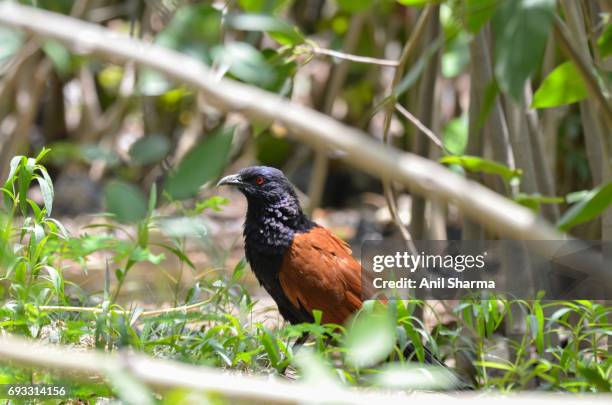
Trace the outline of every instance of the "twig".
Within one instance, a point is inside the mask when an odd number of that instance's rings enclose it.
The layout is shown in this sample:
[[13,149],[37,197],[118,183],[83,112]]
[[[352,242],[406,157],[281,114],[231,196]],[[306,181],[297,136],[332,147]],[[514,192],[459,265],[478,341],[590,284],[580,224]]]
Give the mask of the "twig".
[[434,133],[433,131],[426,127],[423,123],[400,104],[396,102],[395,107],[404,117],[410,121],[420,130],[439,148],[446,153],[450,153],[445,147],[439,136]]
[[[143,311],[139,316],[139,318],[145,317],[149,317],[178,312],[184,312],[186,313],[191,312],[205,305],[209,304],[212,300],[212,298],[196,303],[172,308]],[[106,312],[103,308],[95,307],[60,306],[39,306],[38,309],[44,312],[65,312],[88,313],[98,314]],[[112,309],[107,312],[129,315],[134,311]]]
[[364,56],[355,55],[347,53],[334,50],[316,47],[312,47],[311,50],[314,54],[325,55],[331,56],[337,58],[359,63],[379,65],[381,66],[396,67],[400,64],[398,61],[377,58]]
[[[263,90],[227,79],[215,80],[209,68],[187,55],[156,45],[143,42],[95,25],[43,10],[19,5],[13,2],[0,2],[0,23],[24,29],[49,39],[55,39],[80,52],[120,62],[132,60],[141,65],[158,70],[167,76],[201,91],[212,105],[224,111],[238,111],[250,119],[276,120],[290,129],[289,135],[314,147],[325,147],[342,151],[342,158],[354,166],[379,177],[392,179],[410,187],[415,192],[428,197],[454,203],[464,214],[501,236],[521,240],[562,240],[567,237],[525,208],[481,185],[455,174],[436,162],[380,143],[368,136],[362,131],[345,125],[326,115]],[[605,280],[612,280],[612,274],[602,266],[584,266],[584,272]],[[557,252],[551,244],[528,244],[531,249],[546,256],[552,256]]]

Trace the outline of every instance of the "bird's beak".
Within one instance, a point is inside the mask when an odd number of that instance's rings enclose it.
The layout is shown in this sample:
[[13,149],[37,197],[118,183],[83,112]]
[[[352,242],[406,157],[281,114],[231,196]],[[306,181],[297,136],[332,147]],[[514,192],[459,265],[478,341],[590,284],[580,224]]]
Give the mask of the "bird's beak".
[[240,186],[243,184],[241,178],[239,174],[233,174],[235,175],[230,175],[222,178],[217,184],[217,187],[225,185],[230,186]]

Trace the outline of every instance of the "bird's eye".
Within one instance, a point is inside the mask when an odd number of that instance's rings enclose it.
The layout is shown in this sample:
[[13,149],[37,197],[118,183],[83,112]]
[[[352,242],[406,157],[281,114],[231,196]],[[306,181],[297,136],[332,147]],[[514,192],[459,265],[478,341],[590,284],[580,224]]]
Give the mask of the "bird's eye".
[[257,185],[261,185],[264,184],[265,181],[263,177],[262,176],[258,176],[255,180],[255,182]]

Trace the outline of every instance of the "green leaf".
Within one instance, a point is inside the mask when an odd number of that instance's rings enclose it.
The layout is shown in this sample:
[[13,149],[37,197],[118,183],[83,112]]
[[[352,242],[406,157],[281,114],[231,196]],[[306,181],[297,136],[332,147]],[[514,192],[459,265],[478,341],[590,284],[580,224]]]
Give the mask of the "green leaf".
[[252,13],[274,13],[280,11],[284,5],[288,3],[288,0],[239,0],[239,4],[242,9],[247,12]]
[[536,301],[533,306],[532,325],[531,331],[536,343],[536,346],[538,353],[543,354],[544,350],[544,316],[542,307],[539,302]]
[[45,169],[41,167],[40,169],[43,176],[36,176],[36,179],[39,184],[44,203],[47,216],[50,216],[52,212],[53,201],[54,197],[54,191],[53,184],[50,177]]
[[208,64],[211,60],[209,53],[211,47],[220,43],[221,27],[221,12],[210,5],[206,4],[199,4],[180,8],[176,13],[168,25],[155,39],[155,43],[190,55]]
[[266,58],[257,49],[246,43],[240,42],[234,42],[225,46],[215,48],[212,53],[215,55],[215,60],[219,62],[223,65],[229,66],[229,72],[238,79],[247,83],[262,87],[268,86],[274,82],[276,77],[275,71],[267,62]]
[[607,23],[607,26],[597,41],[598,49],[599,47],[600,56],[602,59],[612,54],[612,24]]
[[566,201],[561,197],[554,197],[544,196],[538,193],[532,194],[518,193],[513,199],[518,203],[531,209],[535,211],[539,211],[541,204],[560,204]]
[[228,25],[237,30],[248,31],[257,31],[269,33],[270,37],[282,45],[296,46],[305,43],[305,38],[296,27],[292,26],[283,20],[273,16],[262,14],[242,14],[233,16],[228,19]]
[[461,155],[464,153],[468,138],[468,123],[467,116],[463,114],[463,116],[450,120],[443,131],[443,144],[446,150],[455,155]]
[[544,80],[535,93],[532,104],[532,108],[546,108],[569,104],[582,100],[588,96],[588,92],[582,77],[578,72],[575,66],[571,61],[567,61],[554,69]]
[[45,41],[42,47],[43,50],[47,56],[52,62],[54,67],[59,74],[64,77],[69,76],[72,72],[72,62],[71,55],[67,48],[60,43],[56,41],[48,40],[50,41]]
[[107,183],[104,189],[106,208],[109,212],[115,215],[118,221],[123,223],[132,222],[136,222],[144,218],[147,212],[147,203],[144,194],[135,186],[118,180],[114,180]]
[[174,199],[185,199],[196,195],[203,184],[219,176],[225,166],[230,149],[234,131],[234,128],[220,128],[204,140],[187,154],[180,163],[176,171],[169,176],[165,184],[165,189]]
[[474,156],[469,156],[466,155],[462,156],[446,156],[441,158],[440,162],[444,164],[454,164],[459,165],[470,171],[477,172],[500,175],[506,182],[510,181],[521,176],[523,172],[519,169],[512,169],[502,164],[482,158]]
[[472,33],[477,33],[485,23],[489,21],[494,13],[500,0],[466,0],[463,11],[464,15],[463,15],[468,31]]
[[575,226],[591,220],[595,218],[609,207],[612,202],[612,182],[604,186],[597,187],[586,194],[582,200],[574,205],[569,209],[565,213],[559,221],[558,220],[557,227],[563,231],[567,231]]
[[135,164],[144,165],[154,163],[163,159],[169,151],[170,145],[168,138],[162,135],[153,134],[140,139],[131,146],[129,153]]
[[397,0],[397,2],[405,6],[415,6],[420,7],[425,5],[428,3],[435,3],[441,1],[439,0]]
[[347,332],[345,345],[346,349],[347,361],[354,366],[362,368],[370,366],[384,360],[390,353],[395,343],[395,325],[388,312],[384,309],[374,309],[370,311],[365,310],[358,313],[350,325]]
[[578,366],[577,368],[579,372],[583,377],[587,379],[589,383],[598,388],[602,392],[610,392],[612,388],[611,383],[608,378],[601,375],[602,374],[597,368],[591,367]]
[[336,0],[340,9],[343,11],[350,13],[358,13],[367,10],[372,7],[374,0]]
[[491,368],[508,371],[512,371],[513,369],[512,364],[508,363],[504,363],[491,361],[475,361],[474,364],[476,366],[486,367]]
[[514,0],[501,2],[492,22],[495,35],[495,75],[500,88],[509,94],[516,100],[522,100],[524,88],[524,84],[533,71],[539,66],[550,31],[555,5],[555,0]]

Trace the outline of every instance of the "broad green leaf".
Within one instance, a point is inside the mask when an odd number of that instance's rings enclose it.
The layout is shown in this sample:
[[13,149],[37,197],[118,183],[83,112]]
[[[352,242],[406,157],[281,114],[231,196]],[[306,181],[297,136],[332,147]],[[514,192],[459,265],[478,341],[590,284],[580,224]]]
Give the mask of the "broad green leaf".
[[165,190],[175,199],[185,199],[196,195],[202,185],[207,182],[219,176],[225,166],[230,149],[234,131],[234,128],[221,128],[206,138],[186,155],[180,163],[176,171],[169,176],[165,184]]
[[202,3],[200,4],[180,8],[174,16],[166,28],[156,37],[155,42],[160,45],[188,54],[206,63],[211,63],[209,52],[212,46],[220,44],[221,26],[221,12],[210,5]]
[[349,326],[345,342],[347,361],[356,367],[367,367],[377,363],[385,359],[390,353],[395,343],[395,325],[388,312],[384,309],[368,311],[365,310],[359,313]]
[[82,156],[86,161],[91,162],[98,160],[105,162],[109,167],[113,167],[117,166],[120,162],[120,158],[116,152],[108,148],[106,148],[97,144],[87,144],[80,147],[80,152]]
[[52,62],[55,69],[61,76],[65,77],[69,76],[72,72],[72,62],[71,55],[67,48],[60,43],[56,41],[45,41],[42,46],[43,50],[47,56]]
[[592,190],[580,201],[567,210],[560,220],[558,221],[557,226],[561,231],[567,231],[577,225],[591,220],[595,218],[608,208],[612,203],[612,182],[604,186],[598,187]]
[[464,12],[463,19],[465,22],[468,30],[472,33],[477,33],[485,23],[489,21],[493,15],[500,1],[498,0],[466,0],[464,3],[463,14]]
[[532,104],[532,108],[546,108],[569,104],[582,100],[588,96],[588,92],[585,84],[581,76],[572,62],[568,61],[556,67],[544,80],[535,93]]
[[145,217],[147,212],[147,204],[146,199],[142,192],[135,186],[118,180],[114,180],[107,183],[104,189],[105,198],[107,211],[115,215],[118,221],[123,223],[139,221]]
[[522,100],[525,82],[535,69],[539,66],[550,31],[555,5],[555,0],[515,0],[511,1],[502,1],[493,18],[492,25],[495,35],[495,75],[500,88],[509,94],[516,100]]
[[597,41],[598,49],[599,47],[600,56],[602,59],[612,54],[612,24],[607,24],[607,26]]
[[163,159],[166,155],[170,147],[170,143],[167,137],[161,135],[153,134],[140,139],[132,145],[129,152],[135,164],[144,165],[157,162]]
[[259,87],[266,87],[273,83],[276,75],[274,70],[267,62],[265,58],[257,49],[246,43],[240,42],[234,42],[222,47],[215,48],[213,51],[214,59],[224,65],[229,66],[229,72],[238,79],[247,83],[255,85]]
[[445,126],[443,133],[443,145],[449,152],[455,155],[461,155],[464,153],[468,138],[468,123],[467,116],[466,115],[453,119]]
[[519,169],[512,169],[502,164],[482,158],[474,156],[469,156],[465,155],[463,156],[446,156],[441,158],[440,162],[444,164],[456,164],[461,166],[470,171],[477,172],[500,175],[507,182],[522,175],[522,171]]
[[374,0],[336,0],[340,9],[343,11],[350,13],[356,13],[361,12],[367,10],[373,6]]
[[262,14],[243,14],[234,16],[228,18],[228,25],[234,29],[245,31],[256,31],[265,32],[269,34],[271,38],[283,45],[296,46],[305,42],[305,38],[296,27],[292,26],[283,20],[273,16]]

